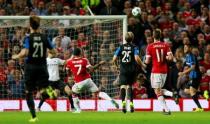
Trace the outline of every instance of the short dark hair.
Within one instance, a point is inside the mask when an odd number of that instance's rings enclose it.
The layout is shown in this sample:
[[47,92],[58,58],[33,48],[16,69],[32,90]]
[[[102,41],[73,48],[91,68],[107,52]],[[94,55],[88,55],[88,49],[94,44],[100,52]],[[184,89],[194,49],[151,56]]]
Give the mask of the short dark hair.
[[37,30],[39,28],[40,24],[40,17],[36,16],[30,16],[30,27],[31,25],[32,29]]
[[161,38],[161,30],[159,29],[155,29],[153,32],[153,36],[156,40],[160,40]]
[[75,48],[73,52],[73,55],[78,56],[82,55],[81,54],[81,49],[79,48]]

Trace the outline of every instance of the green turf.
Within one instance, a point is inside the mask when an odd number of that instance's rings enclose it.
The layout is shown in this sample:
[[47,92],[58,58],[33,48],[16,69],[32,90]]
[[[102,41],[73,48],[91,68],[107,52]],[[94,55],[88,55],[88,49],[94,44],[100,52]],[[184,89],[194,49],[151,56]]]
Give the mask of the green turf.
[[[175,112],[171,114],[173,115],[162,115],[162,113],[156,112],[140,112],[130,113],[124,114],[120,112],[83,112],[79,114],[75,114],[68,112],[40,112],[36,115],[38,115],[39,120],[36,124],[210,124],[210,112]],[[0,124],[28,124],[28,120],[30,116],[28,112],[0,112]]]

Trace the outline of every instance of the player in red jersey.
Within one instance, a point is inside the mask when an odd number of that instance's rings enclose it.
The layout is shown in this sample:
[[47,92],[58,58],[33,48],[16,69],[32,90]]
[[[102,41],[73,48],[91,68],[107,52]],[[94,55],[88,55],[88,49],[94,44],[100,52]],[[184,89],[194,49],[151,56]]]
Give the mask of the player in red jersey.
[[[151,79],[151,85],[154,90],[156,94],[158,99],[163,107],[164,111],[163,111],[165,115],[170,115],[171,113],[168,107],[167,106],[164,98],[163,95],[170,96],[172,97],[176,95],[172,93],[172,92],[161,88],[164,86],[166,79],[168,71],[167,60],[171,61],[173,59],[173,55],[168,44],[165,43],[160,41],[161,35],[161,31],[158,29],[157,29],[153,31],[154,43],[149,44],[147,48],[147,51],[145,63],[148,64],[152,61],[152,71],[150,79]],[[177,96],[176,98],[178,98]]]
[[204,98],[208,100],[209,98],[210,83],[210,77],[208,74],[207,76],[206,70],[204,66],[199,66],[200,71],[202,75],[200,82],[200,83],[199,87],[200,91],[204,97]]
[[[96,69],[100,66],[106,62],[103,61],[99,62],[99,64],[94,65],[96,66],[91,66],[87,58],[85,58],[81,57],[81,51],[79,48],[75,48],[73,52],[73,57],[69,60],[67,62],[67,69],[70,69],[74,77],[74,81],[75,83],[72,88],[72,91],[76,94],[82,93],[83,91],[87,90],[93,93],[95,93],[95,95],[97,95],[101,98],[108,100],[109,100],[114,104],[116,108],[119,108],[119,105],[109,96],[104,92],[99,92],[99,90],[95,83],[92,81],[91,77],[92,76],[88,73],[93,71]],[[74,97],[73,99],[75,108],[76,109],[76,113],[80,113],[81,110],[79,106],[79,101],[78,97]]]

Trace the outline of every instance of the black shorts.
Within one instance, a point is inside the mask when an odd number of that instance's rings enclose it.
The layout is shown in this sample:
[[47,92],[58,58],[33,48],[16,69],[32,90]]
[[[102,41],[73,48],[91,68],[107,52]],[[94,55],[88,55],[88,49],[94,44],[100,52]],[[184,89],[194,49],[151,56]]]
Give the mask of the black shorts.
[[133,85],[134,81],[135,83],[136,77],[136,73],[135,72],[132,72],[128,73],[120,73],[120,77],[119,75],[120,81],[119,80],[120,84],[121,85]]
[[49,86],[49,80],[48,82],[49,75],[47,70],[47,66],[45,65],[40,65],[30,64],[26,64],[25,66],[24,75],[26,87],[26,90],[29,91],[40,90],[38,89],[47,88],[45,87]]
[[198,88],[200,84],[200,78],[193,78],[195,79],[190,79],[190,81],[186,84],[185,88],[188,89],[191,87],[196,88],[194,89],[198,89]]
[[59,80],[60,81],[49,81],[51,86],[52,86],[53,89],[57,89],[61,91],[61,92],[65,90],[64,89],[67,84]]

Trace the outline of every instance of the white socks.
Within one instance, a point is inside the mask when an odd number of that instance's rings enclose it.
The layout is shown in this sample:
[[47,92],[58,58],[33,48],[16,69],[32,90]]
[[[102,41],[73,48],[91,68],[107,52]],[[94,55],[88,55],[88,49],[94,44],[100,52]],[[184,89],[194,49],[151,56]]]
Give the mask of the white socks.
[[100,98],[107,100],[110,100],[111,102],[112,99],[107,93],[103,92],[99,92],[99,94],[98,94]]
[[164,108],[166,112],[169,112],[169,109],[166,104],[165,100],[163,96],[159,96],[158,99],[163,108],[163,110]]
[[80,110],[80,102],[78,97],[73,97],[73,100],[74,106],[76,110]]
[[163,95],[172,97],[173,95],[173,93],[172,92],[165,89],[162,89],[162,91]]

